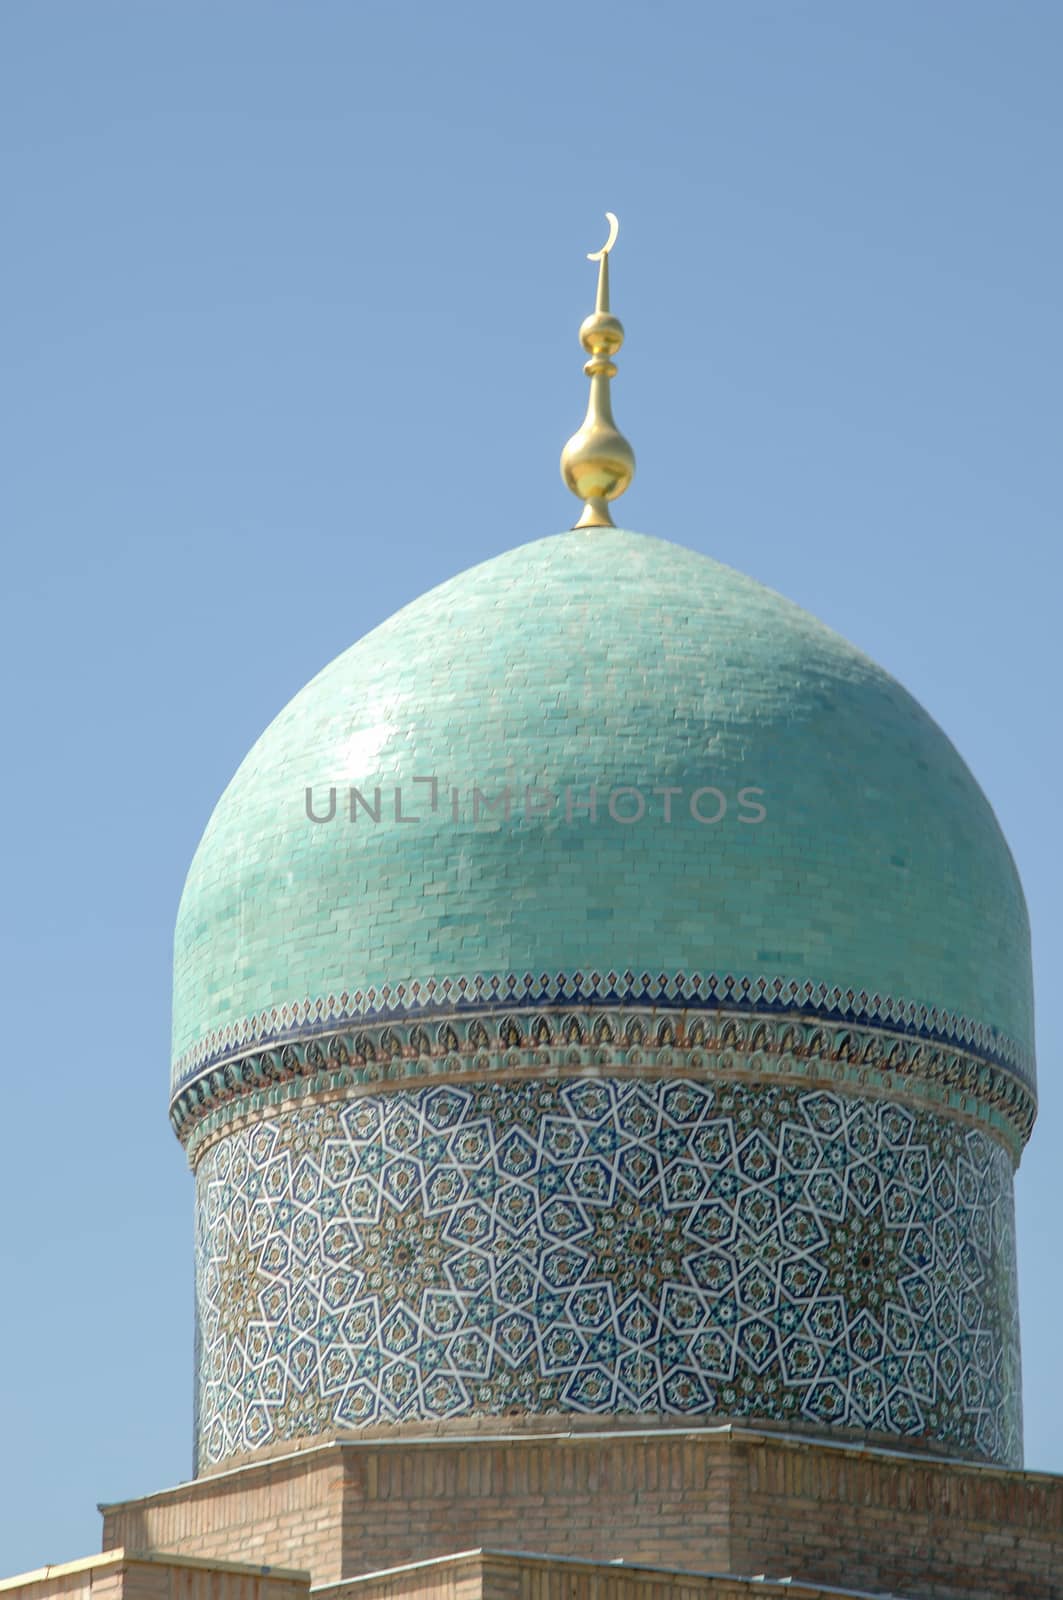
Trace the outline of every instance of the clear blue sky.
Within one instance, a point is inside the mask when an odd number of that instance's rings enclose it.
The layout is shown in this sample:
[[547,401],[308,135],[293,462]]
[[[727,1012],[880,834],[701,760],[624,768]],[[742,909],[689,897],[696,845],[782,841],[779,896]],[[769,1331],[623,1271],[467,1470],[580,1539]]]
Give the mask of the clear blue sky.
[[1043,0],[871,0],[527,6],[187,0],[8,0],[0,9],[0,253],[4,711],[2,1001],[6,1022],[4,1116],[0,1575],[93,1552],[100,1541],[95,1501],[155,1491],[190,1472],[192,1367],[192,1184],[166,1119],[171,932],[183,876],[215,799],[260,729],[319,666],[399,605],[461,567],[572,521],[556,458],[585,406],[578,342],[607,207],[621,214],[613,302],[628,328],[615,409],[640,458],[623,521],[723,558],[802,602],[896,673],[952,735],[996,807],[1028,889],[1039,983],[1041,1118],[1018,1181],[1028,1465],[1063,1472],[1063,1398],[1059,1380],[1063,902],[1060,866],[1061,219],[1063,7]]

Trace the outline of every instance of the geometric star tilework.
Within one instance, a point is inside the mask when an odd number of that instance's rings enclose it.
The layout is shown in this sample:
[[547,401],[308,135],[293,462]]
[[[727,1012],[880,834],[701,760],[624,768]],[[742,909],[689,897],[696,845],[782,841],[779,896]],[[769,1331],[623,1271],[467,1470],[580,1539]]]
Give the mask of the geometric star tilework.
[[1021,1427],[1011,1162],[987,1135],[932,1112],[825,1090],[701,1081],[561,1077],[403,1090],[282,1110],[209,1146],[197,1167],[198,1467],[277,1441],[382,1422],[521,1414],[761,1419],[932,1440],[960,1455],[1020,1465]]

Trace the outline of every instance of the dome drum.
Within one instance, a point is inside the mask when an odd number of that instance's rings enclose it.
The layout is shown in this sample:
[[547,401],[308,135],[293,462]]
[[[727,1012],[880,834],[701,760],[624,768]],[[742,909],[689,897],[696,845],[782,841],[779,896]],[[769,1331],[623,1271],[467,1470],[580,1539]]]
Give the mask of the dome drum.
[[287,1439],[371,1426],[513,1416],[609,1419],[619,1425],[747,1418],[815,1432],[824,1428],[1016,1465],[1021,1446],[1010,1158],[992,1137],[949,1116],[821,1086],[610,1073],[464,1079],[295,1102],[205,1143],[196,1162],[200,1469]]

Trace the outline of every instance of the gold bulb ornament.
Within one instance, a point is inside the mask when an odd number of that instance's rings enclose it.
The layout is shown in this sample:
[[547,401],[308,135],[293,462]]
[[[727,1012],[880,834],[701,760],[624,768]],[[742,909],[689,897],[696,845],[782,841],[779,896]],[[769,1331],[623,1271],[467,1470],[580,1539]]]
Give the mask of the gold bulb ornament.
[[608,504],[625,491],[634,477],[635,461],[633,449],[616,427],[611,408],[610,382],[618,370],[612,359],[623,344],[624,330],[619,320],[611,314],[609,303],[609,257],[618,236],[619,224],[615,214],[606,213],[610,235],[601,250],[588,254],[588,259],[600,263],[595,311],[583,321],[578,336],[590,359],[583,365],[591,386],[586,416],[579,430],[568,440],[561,454],[561,474],[568,488],[585,503],[575,528],[615,527]]

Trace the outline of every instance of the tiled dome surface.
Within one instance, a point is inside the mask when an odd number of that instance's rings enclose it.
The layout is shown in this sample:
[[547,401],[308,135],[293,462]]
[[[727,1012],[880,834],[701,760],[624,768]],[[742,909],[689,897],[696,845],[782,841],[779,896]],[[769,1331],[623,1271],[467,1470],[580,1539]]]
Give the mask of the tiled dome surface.
[[[466,976],[714,973],[818,983],[938,1009],[1002,1036],[1031,1075],[1032,1013],[1027,915],[1014,864],[989,804],[951,743],[911,696],[873,662],[795,605],[735,571],[675,544],[620,530],[586,530],[531,542],[461,574],[408,605],[328,665],[272,722],[240,767],[212,815],[187,879],[176,928],[174,1052],[178,1079],[219,1035],[288,1004]],[[380,821],[347,819],[348,786],[382,790]],[[694,820],[689,797],[705,785],[722,792],[728,809],[716,824]],[[491,800],[510,786],[513,812],[473,814],[475,787]],[[544,786],[560,797],[544,816],[529,815],[526,786]],[[306,787],[321,815],[336,785],[338,815],[328,824],[307,820]],[[606,802],[619,787],[641,791],[614,801],[621,816],[646,806],[638,822],[614,821]],[[767,816],[755,825],[737,796],[754,787]],[[394,788],[419,822],[395,821]],[[598,788],[598,822],[578,807]],[[698,808],[711,817],[720,801],[708,794]],[[666,822],[664,788],[678,790]],[[578,809],[566,821],[566,785]]]

